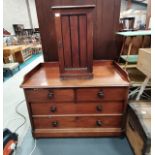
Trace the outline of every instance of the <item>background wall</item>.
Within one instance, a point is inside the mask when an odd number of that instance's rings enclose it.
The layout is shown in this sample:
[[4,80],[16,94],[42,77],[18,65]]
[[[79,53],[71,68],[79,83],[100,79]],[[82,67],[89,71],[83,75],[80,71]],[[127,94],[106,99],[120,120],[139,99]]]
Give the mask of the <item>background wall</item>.
[[36,9],[35,0],[27,0],[29,3],[32,20],[32,23],[34,28],[39,28],[37,14]]
[[[131,9],[136,10],[146,10],[146,6],[140,5],[141,4],[132,3],[131,8]],[[124,11],[128,10],[127,9],[127,0],[121,0],[121,12]]]
[[[28,12],[27,3],[25,2],[28,2],[30,7],[30,12],[32,20],[32,23],[33,27],[38,28],[38,21],[36,11],[35,0],[4,0],[3,3],[3,27],[7,30],[13,34],[14,34],[13,26],[11,25],[16,24],[24,24],[24,27],[27,28],[31,28],[31,26]],[[146,8],[147,7],[143,6],[133,3],[131,9],[137,10],[146,10]],[[127,7],[127,1],[125,0],[121,0],[121,11],[125,11]]]
[[31,28],[30,20],[28,12],[27,4],[26,1],[30,2],[29,3],[31,16],[32,16],[32,21],[33,27],[38,28],[38,23],[36,11],[35,4],[35,0],[4,0],[3,3],[3,28],[4,28],[12,34],[14,34],[13,25],[14,24],[23,24],[25,28]]

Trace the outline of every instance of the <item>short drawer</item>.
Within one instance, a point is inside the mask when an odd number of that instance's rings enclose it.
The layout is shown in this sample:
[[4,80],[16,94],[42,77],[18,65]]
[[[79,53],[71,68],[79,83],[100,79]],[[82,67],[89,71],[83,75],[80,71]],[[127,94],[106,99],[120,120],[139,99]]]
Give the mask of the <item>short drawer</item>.
[[106,102],[102,103],[61,103],[57,104],[47,103],[31,103],[32,115],[50,115],[55,114],[53,115],[62,114],[101,114],[99,113],[106,114],[119,114],[123,112],[123,102]]
[[68,101],[74,101],[74,91],[71,89],[26,89],[25,92],[26,97],[29,103],[30,102],[47,102],[51,101],[55,102]]
[[38,117],[40,118],[34,117],[33,119],[34,123],[34,127],[37,129],[58,128],[97,128],[101,127],[106,128],[114,128],[121,127],[122,119],[122,117],[120,116],[79,116],[75,117],[67,116],[62,117],[58,116],[58,117],[57,116],[49,118],[45,117]]
[[118,101],[125,100],[127,98],[127,94],[128,90],[127,88],[111,87],[106,87],[104,88],[89,88],[89,89],[87,88],[77,89],[77,101]]

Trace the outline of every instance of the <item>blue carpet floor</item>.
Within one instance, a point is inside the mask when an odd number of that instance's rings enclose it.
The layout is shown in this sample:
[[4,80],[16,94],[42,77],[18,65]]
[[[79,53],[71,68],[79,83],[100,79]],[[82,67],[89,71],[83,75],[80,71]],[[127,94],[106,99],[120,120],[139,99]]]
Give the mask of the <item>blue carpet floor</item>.
[[[120,139],[122,138],[51,138],[47,139],[37,139],[36,145],[36,149],[34,151],[32,155],[133,155],[132,151],[130,147],[126,138]],[[30,154],[31,150],[32,150],[34,145],[34,141],[31,134],[30,130],[29,130],[24,139],[23,143],[21,147],[17,149],[16,155],[26,155]]]
[[73,139],[70,138],[66,139],[43,139],[38,140],[37,143],[38,146],[34,154],[35,155],[44,155],[42,154],[51,155],[94,155],[133,155],[129,147],[129,145],[126,139],[114,138],[79,138]]
[[[22,63],[20,63],[20,70],[24,68],[25,67],[37,58],[43,54],[40,53],[38,54],[33,54],[31,58]],[[5,81],[12,77],[12,75],[8,72],[4,72],[3,75],[3,80]],[[19,70],[18,69],[14,69],[16,70],[13,70],[14,76]]]

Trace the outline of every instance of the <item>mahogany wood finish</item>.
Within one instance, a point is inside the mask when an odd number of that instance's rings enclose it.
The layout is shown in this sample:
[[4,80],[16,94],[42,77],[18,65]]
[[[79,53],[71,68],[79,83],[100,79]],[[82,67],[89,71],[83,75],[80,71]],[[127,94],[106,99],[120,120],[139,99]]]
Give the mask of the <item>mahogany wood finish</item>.
[[96,88],[88,89],[90,88],[77,89],[77,101],[105,101],[109,100],[113,101],[113,100],[117,101],[121,101],[122,99],[122,101],[126,99],[126,91],[129,91],[125,88],[121,88],[117,87],[114,88],[110,87],[106,87],[104,88]]
[[[69,0],[35,0],[36,2],[36,6],[39,24],[39,28],[40,30],[43,49],[44,59],[46,62],[49,61],[58,61],[58,51],[56,41],[56,34],[55,29],[54,16],[51,12],[51,7],[60,6],[67,6],[88,5],[95,5],[93,16],[94,16],[93,20],[94,38],[93,43],[94,41],[93,52],[93,58],[98,60],[101,59],[106,59],[104,60],[111,59],[115,60],[119,57],[121,45],[118,46],[118,42],[116,37],[115,32],[119,31],[119,24],[120,8],[121,0],[75,0],[77,1]],[[66,35],[68,35],[68,31],[66,28]],[[65,44],[65,46],[67,49],[69,45]],[[67,23],[68,22],[65,23],[66,25],[63,27],[67,27]],[[85,49],[82,44],[83,50]],[[62,19],[66,21],[66,18]],[[66,63],[70,63],[69,61]],[[83,21],[79,22],[82,23]]]
[[88,102],[82,102],[74,104],[75,103],[48,103],[50,102],[38,103],[33,102],[30,104],[32,111],[32,115],[54,115],[71,114],[107,114],[119,114],[123,112],[123,102],[92,102],[94,103]]
[[93,29],[92,10],[93,10],[95,6],[93,5],[82,5],[80,6],[60,6],[52,7],[52,13],[54,14],[57,43],[59,59],[60,69],[60,74],[61,78],[92,78],[93,52]]
[[28,109],[32,127],[33,136],[37,138],[42,137],[69,137],[104,136],[117,136],[121,135],[124,131],[124,116],[126,108],[126,104],[128,91],[129,83],[128,77],[125,71],[122,70],[115,62],[111,61],[94,61],[93,70],[94,79],[80,79],[60,80],[59,65],[58,63],[42,63],[37,66],[25,76],[24,80],[21,86],[24,90],[27,102]]
[[84,79],[78,79],[62,80],[58,77],[60,77],[59,69],[59,65],[57,62],[53,63],[41,63],[37,66],[25,76],[24,81],[22,84],[23,89],[24,88],[56,88],[79,88],[102,87],[128,87],[129,85],[129,81],[127,73],[118,66],[116,62],[110,61],[104,61],[100,60],[98,61],[94,61],[93,64],[93,79],[88,79],[90,80]]
[[71,116],[67,116],[63,115],[65,116],[55,116],[50,118],[42,117],[33,117],[34,125],[37,129],[41,129],[62,128],[97,128],[101,127],[108,128],[119,128],[121,124],[122,118],[121,120],[121,116],[77,116],[75,117]]
[[35,129],[33,133],[33,136],[37,138],[54,137],[95,137],[112,136],[121,136],[121,135],[123,131],[119,128],[77,128],[79,129],[75,128],[70,128],[68,129]]
[[63,101],[61,102],[74,101],[74,91],[71,89],[37,89],[33,88],[35,89],[29,89],[25,91],[25,92],[27,96],[27,98],[29,102],[34,102],[32,101],[37,102],[35,101],[42,102],[47,102],[51,101],[56,102]]

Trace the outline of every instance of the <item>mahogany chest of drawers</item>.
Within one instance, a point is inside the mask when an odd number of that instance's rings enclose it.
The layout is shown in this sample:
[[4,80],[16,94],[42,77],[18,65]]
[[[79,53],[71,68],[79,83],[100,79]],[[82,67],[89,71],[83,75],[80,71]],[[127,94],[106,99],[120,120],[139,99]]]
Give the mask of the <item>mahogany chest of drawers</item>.
[[57,63],[41,63],[26,75],[23,82],[21,86],[24,90],[25,95],[30,119],[32,128],[32,133],[34,137],[80,137],[95,136],[93,137],[102,136],[119,136],[123,134],[125,125],[124,122],[128,92],[129,83],[127,74],[115,62],[111,61],[94,61],[93,70],[94,79],[79,79],[61,80],[60,78],[59,67]]

